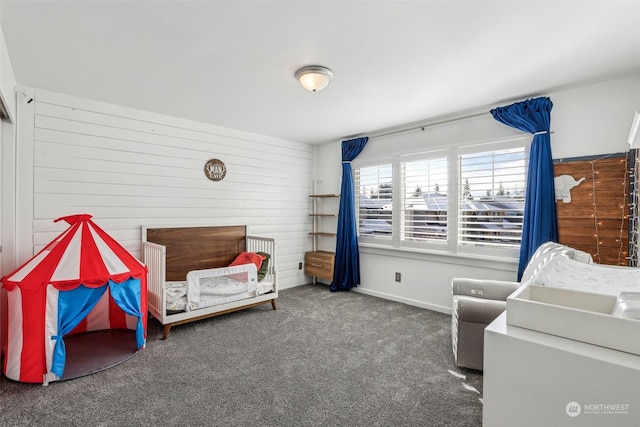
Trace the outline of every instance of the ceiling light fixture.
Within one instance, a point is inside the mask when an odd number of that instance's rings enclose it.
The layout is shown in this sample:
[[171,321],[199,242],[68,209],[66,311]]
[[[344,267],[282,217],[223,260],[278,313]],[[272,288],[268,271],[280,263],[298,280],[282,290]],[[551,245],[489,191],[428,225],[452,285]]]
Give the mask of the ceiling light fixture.
[[331,70],[325,67],[319,66],[307,66],[298,70],[295,74],[296,79],[298,79],[303,87],[308,90],[314,92],[320,91],[327,87],[329,83],[333,78],[333,74]]

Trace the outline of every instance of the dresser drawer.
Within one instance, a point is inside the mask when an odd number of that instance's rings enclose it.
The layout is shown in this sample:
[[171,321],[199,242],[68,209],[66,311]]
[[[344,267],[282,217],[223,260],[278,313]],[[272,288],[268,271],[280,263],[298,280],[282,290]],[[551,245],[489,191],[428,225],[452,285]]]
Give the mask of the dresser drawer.
[[333,274],[335,255],[333,252],[323,251],[310,251],[305,254],[305,274],[325,279],[332,280]]

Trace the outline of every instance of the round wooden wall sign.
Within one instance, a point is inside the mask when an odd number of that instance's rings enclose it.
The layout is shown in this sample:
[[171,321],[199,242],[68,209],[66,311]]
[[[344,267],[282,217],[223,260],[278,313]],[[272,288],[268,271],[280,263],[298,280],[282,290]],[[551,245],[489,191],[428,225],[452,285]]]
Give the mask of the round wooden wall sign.
[[221,160],[217,159],[211,159],[205,164],[204,168],[204,172],[208,179],[215,181],[219,181],[223,180],[226,175],[226,166]]

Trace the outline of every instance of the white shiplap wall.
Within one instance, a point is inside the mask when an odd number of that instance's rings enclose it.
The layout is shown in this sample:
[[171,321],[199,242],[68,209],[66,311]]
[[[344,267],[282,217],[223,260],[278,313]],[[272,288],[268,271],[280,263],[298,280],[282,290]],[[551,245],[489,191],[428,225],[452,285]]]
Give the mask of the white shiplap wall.
[[[39,250],[66,227],[51,221],[57,217],[78,213],[89,213],[97,223],[136,256],[140,257],[141,226],[194,224],[217,225],[247,225],[250,234],[276,238],[280,287],[284,288],[306,283],[298,264],[310,246],[309,232],[311,228],[309,195],[312,188],[312,147],[307,144],[268,137],[78,98],[37,89],[33,113],[33,238],[34,252]],[[228,167],[224,181],[214,182],[207,179],[202,169],[210,158],[219,158]]]

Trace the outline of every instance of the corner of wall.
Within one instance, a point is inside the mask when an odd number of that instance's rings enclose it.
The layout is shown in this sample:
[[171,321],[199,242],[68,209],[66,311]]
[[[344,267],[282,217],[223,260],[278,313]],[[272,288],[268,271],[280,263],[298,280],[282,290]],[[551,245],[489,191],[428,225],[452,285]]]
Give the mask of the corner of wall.
[[341,177],[341,147],[339,142],[333,142],[320,145],[314,146],[313,151],[314,168],[313,173],[314,181],[321,182],[321,187],[316,188],[316,192],[325,193],[340,193]]
[[11,123],[15,123],[16,113],[16,104],[14,92],[15,91],[16,81],[6,44],[2,28],[0,25],[0,101],[8,119]]

